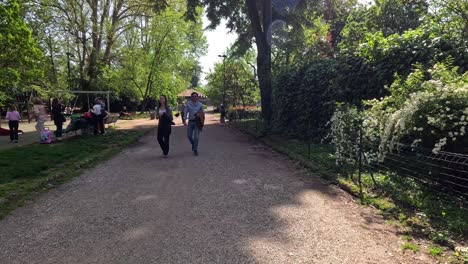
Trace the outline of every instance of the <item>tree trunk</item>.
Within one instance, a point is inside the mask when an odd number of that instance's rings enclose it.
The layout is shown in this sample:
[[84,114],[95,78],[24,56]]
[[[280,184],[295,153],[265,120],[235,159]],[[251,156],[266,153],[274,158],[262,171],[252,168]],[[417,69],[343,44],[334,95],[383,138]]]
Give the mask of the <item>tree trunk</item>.
[[100,50],[99,43],[99,36],[98,13],[98,0],[92,0],[89,2],[92,12],[91,16],[92,28],[91,36],[92,42],[92,49],[89,58],[88,69],[89,85],[92,87],[97,76],[97,58]]
[[[255,0],[246,0],[247,7],[256,42],[258,55],[257,58],[258,76],[261,96],[262,117],[266,122],[267,130],[270,126],[272,113],[271,104],[271,96],[272,92],[271,85],[271,33],[270,28],[272,20],[272,5],[271,0],[262,0],[262,12],[259,11]],[[264,16],[260,20],[260,12]]]
[[114,42],[115,35],[119,22],[120,24],[120,19],[119,12],[121,11],[124,1],[116,1],[118,2],[114,4],[113,11],[111,17],[111,26],[106,37],[106,47],[102,61],[105,64],[110,65],[111,53]]
[[272,92],[271,85],[271,52],[270,54],[271,49],[267,44],[267,47],[261,47],[257,44],[258,55],[257,59],[258,69],[258,76],[260,88],[261,96],[262,117],[266,121],[268,126],[270,125],[271,121],[271,111],[272,113],[271,104],[271,96]]

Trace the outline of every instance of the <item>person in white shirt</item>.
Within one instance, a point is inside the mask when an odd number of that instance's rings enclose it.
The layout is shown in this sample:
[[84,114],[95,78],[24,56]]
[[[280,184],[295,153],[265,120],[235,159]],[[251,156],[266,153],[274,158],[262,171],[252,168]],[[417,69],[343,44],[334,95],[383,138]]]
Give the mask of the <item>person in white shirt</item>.
[[102,114],[102,105],[99,99],[96,99],[93,107],[91,111],[93,117],[94,125],[94,133],[95,135],[98,134],[98,129],[100,132],[100,134],[104,134],[104,118]]
[[34,100],[33,112],[37,122],[35,127],[37,132],[39,133],[39,137],[42,130],[44,130],[44,125],[48,117],[46,108],[45,107],[41,99],[37,97]]

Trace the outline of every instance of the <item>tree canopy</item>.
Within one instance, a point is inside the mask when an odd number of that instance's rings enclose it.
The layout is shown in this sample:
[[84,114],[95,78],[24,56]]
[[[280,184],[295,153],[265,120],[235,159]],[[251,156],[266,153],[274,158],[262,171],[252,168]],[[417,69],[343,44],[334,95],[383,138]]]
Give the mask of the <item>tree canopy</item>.
[[0,96],[0,104],[12,98],[14,94],[22,92],[26,86],[37,87],[41,85],[41,78],[43,74],[42,64],[43,62],[43,54],[39,48],[28,26],[24,21],[22,17],[19,3],[15,0],[10,0],[0,3]]
[[12,0],[0,3],[1,20],[1,33],[0,41],[3,48],[0,58],[3,67],[0,71],[0,92],[2,96],[0,101],[7,102],[23,92],[33,93],[44,96],[57,96],[57,90],[106,90],[113,91],[113,99],[125,104],[146,108],[151,98],[155,98],[159,94],[165,94],[174,101],[177,93],[189,87],[201,74],[198,60],[207,49],[200,15],[195,16],[193,20],[185,20],[187,8],[186,1],[150,1],[140,0],[124,1],[38,0],[17,2]]

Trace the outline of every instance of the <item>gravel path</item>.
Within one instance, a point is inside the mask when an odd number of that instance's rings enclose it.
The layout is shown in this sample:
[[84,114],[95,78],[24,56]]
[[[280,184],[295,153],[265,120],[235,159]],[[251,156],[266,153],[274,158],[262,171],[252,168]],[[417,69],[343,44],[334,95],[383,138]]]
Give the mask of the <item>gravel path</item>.
[[322,184],[317,177],[299,169],[281,156],[227,126],[208,125],[202,134],[198,158],[193,156],[185,136],[185,127],[174,126],[171,141],[170,159],[163,159],[153,131],[138,144],[80,177],[43,195],[34,202],[18,209],[0,223],[0,263],[295,263],[430,263],[432,259],[419,255],[401,253],[401,240],[395,235],[396,231],[375,214],[373,210],[356,205],[349,196],[338,189]]

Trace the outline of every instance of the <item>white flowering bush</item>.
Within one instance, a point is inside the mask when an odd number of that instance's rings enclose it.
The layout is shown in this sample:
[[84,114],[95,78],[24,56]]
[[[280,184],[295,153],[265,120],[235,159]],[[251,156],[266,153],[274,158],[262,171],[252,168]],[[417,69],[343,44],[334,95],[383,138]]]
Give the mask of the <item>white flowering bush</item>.
[[[391,95],[384,98],[365,101],[366,107],[362,114],[362,122],[364,145],[372,146],[365,150],[367,158],[383,160],[387,152],[397,150],[404,146],[418,146],[432,149],[433,154],[443,150],[464,153],[468,144],[467,128],[468,120],[468,72],[459,75],[457,67],[450,67],[443,64],[437,64],[428,71],[417,69],[404,80],[398,79],[389,88]],[[347,138],[352,139],[355,135],[343,136],[333,129],[341,129],[333,123],[349,122],[349,118],[346,113],[341,113],[347,109],[337,109],[339,115],[334,116],[331,121],[332,136],[341,135],[335,140],[331,139],[337,147],[337,151],[347,151],[347,149],[337,145],[336,141],[345,146],[341,141]]]
[[451,68],[443,64],[437,64],[427,72],[432,77],[428,80],[423,80],[423,71],[417,70],[404,81],[398,79],[390,89],[393,94],[383,99],[366,102],[370,107],[364,114],[364,122],[365,134],[369,139],[379,144],[379,149],[382,154],[386,151],[401,147],[403,145],[420,146],[430,148],[435,154],[442,150],[461,151],[466,143],[466,129],[468,113],[468,73],[458,75],[456,66]]
[[328,136],[331,140],[331,142],[335,147],[335,152],[336,164],[339,165],[354,164],[356,159],[355,158],[358,151],[358,130],[359,118],[357,109],[355,107],[339,103],[337,104],[333,115],[329,122],[331,128]]

